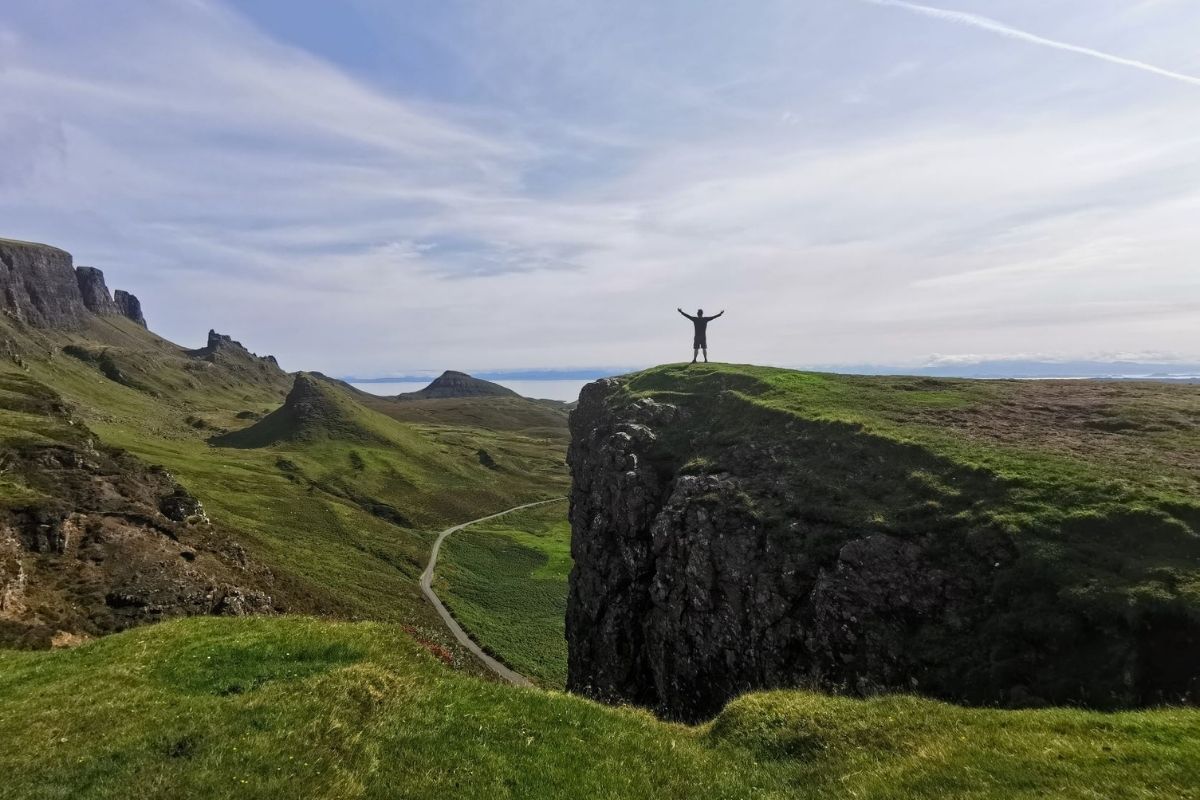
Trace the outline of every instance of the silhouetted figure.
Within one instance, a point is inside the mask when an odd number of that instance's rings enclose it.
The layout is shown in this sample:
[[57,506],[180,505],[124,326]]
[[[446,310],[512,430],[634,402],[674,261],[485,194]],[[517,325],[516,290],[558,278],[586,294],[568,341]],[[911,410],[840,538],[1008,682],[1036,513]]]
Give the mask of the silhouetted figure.
[[694,328],[694,354],[692,363],[696,363],[699,353],[703,350],[705,363],[708,363],[706,332],[708,322],[725,314],[724,310],[713,316],[705,317],[702,309],[698,310],[696,316],[689,315],[680,308],[678,308],[679,313],[692,321]]

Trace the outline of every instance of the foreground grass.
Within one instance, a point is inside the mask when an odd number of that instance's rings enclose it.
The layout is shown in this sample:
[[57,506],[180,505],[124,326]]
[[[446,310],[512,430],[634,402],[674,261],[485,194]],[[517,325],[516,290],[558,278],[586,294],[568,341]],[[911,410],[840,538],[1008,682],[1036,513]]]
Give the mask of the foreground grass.
[[331,623],[299,618],[247,619],[196,618],[130,631],[69,651],[32,653],[0,651],[1,798],[488,798],[802,798],[813,797],[904,798],[945,797],[1174,798],[1192,796],[1200,781],[1200,711],[1166,710],[1111,714],[1065,710],[1008,712],[964,709],[905,696],[856,701],[797,691],[744,696],[708,725],[693,728],[663,723],[640,711],[610,708],[555,692],[513,688],[449,671],[397,627],[379,623]]
[[566,682],[567,650],[564,635],[568,576],[571,568],[570,533],[565,500],[513,514],[473,526],[448,537],[443,544],[436,574],[438,595],[473,638],[508,665],[545,686],[563,688]]

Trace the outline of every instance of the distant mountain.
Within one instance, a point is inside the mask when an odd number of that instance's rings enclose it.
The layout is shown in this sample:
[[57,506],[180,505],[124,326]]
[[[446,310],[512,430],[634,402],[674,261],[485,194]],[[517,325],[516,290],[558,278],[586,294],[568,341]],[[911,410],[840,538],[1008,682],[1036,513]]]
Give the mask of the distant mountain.
[[566,440],[568,405],[556,401],[531,399],[500,385],[458,371],[448,370],[421,390],[388,397],[373,395],[339,381],[354,392],[359,403],[400,422],[441,425],[453,425],[519,433],[538,439]]
[[474,377],[459,371],[447,370],[422,390],[398,395],[395,399],[409,399],[416,400],[477,397],[521,397],[518,393],[495,383]]

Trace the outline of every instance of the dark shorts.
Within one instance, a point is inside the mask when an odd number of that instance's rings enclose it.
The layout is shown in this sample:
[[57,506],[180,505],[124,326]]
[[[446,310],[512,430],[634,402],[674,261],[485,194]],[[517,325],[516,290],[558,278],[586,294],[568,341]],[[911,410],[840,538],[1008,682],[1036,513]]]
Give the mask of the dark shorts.
[[693,345],[694,349],[707,349],[707,345],[706,338],[701,337],[694,339],[694,343]]

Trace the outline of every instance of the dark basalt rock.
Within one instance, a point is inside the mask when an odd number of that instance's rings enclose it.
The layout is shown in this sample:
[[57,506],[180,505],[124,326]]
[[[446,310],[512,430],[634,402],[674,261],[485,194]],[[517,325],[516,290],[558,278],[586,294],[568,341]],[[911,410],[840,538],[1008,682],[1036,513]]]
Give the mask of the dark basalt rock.
[[119,313],[118,307],[111,296],[106,285],[103,272],[98,268],[86,266],[78,266],[76,270],[76,276],[83,302],[88,310],[98,315],[115,315]]
[[[920,448],[869,435],[854,426],[809,420],[753,407],[729,391],[663,403],[625,393],[618,380],[606,379],[586,386],[570,419],[572,567],[566,623],[569,690],[606,701],[640,704],[671,718],[696,721],[717,713],[727,700],[749,690],[807,686],[859,695],[901,690],[983,705],[1077,704],[1108,708],[1197,700],[1200,689],[1200,623],[1166,604],[1126,605],[1116,612],[1064,583],[1066,577],[1037,565],[1038,552],[976,510],[1005,491],[994,476],[946,461]],[[1146,516],[1120,521],[1152,534],[1156,520]],[[925,480],[957,490],[932,495]],[[877,522],[862,506],[881,509]]]
[[206,345],[199,349],[188,351],[191,356],[215,363],[247,363],[258,362],[278,369],[278,363],[273,355],[260,356],[251,352],[243,345],[228,335],[219,334],[214,330],[209,330]]
[[60,249],[40,244],[0,239],[0,309],[17,319],[35,327],[69,329],[78,327],[86,317],[88,310],[84,303],[70,254]]
[[138,298],[134,295],[124,290],[115,290],[114,303],[118,313],[136,323],[144,328],[148,326],[143,313],[141,304]]

